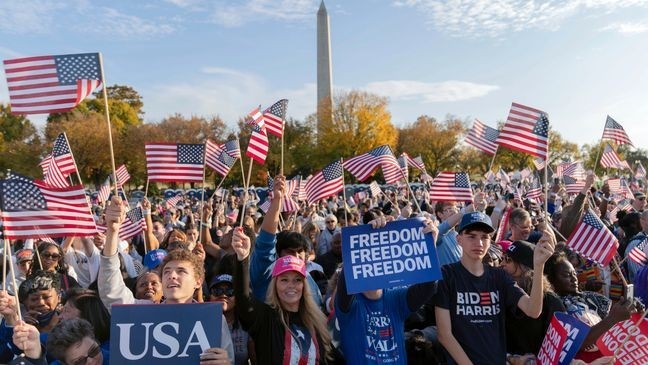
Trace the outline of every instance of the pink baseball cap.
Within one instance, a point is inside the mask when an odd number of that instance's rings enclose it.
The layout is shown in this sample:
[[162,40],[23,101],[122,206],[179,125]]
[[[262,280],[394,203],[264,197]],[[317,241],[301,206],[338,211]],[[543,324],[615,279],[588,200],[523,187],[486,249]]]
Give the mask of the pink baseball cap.
[[290,255],[289,255],[278,258],[276,261],[274,267],[272,271],[272,277],[276,277],[286,272],[291,271],[296,271],[304,277],[306,276],[306,270],[304,261],[297,257]]

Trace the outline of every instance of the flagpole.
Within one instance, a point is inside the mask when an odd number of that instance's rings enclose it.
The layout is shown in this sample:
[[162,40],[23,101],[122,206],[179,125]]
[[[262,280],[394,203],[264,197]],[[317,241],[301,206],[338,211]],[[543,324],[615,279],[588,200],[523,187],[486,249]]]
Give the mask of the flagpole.
[[[245,184],[244,185],[244,191],[242,209],[244,210],[246,206],[247,197],[248,193],[248,186],[249,186],[252,169],[253,164],[253,160],[254,159],[250,158],[250,162],[248,172],[247,180]],[[244,217],[245,216],[244,212],[240,212],[241,214],[240,226],[238,227],[243,227]]]
[[[82,181],[80,176],[78,167],[76,163],[76,160],[72,151],[72,149],[69,143],[69,141],[67,137],[66,132],[64,132],[62,133],[64,137],[69,150],[70,150],[70,154],[72,157],[73,162],[75,167],[77,177],[80,185],[83,185]],[[70,177],[71,186],[72,185],[73,187],[72,181]]]
[[2,286],[2,290],[6,292],[7,291],[6,282],[6,277],[7,257],[7,249],[8,251],[7,238],[3,239],[3,266],[2,281],[3,279]]
[[[401,174],[404,178],[409,192],[419,212],[419,214],[422,214],[422,212],[419,204],[409,184],[408,174],[406,174],[401,168]],[[407,160],[408,159],[404,158],[405,165],[407,170],[408,170],[408,165]]]
[[200,218],[199,227],[197,227],[198,231],[198,236],[197,243],[201,242],[202,225],[203,223],[204,214],[205,194],[205,165],[203,165],[203,178],[201,188],[201,195],[200,214]]
[[[107,122],[108,128],[108,137],[110,150],[111,160],[111,165],[114,177],[116,177],[116,171],[114,153],[112,137],[111,124],[109,112],[109,107],[107,97],[107,83],[105,78],[102,53],[98,52],[101,75],[101,79],[103,84],[103,93],[105,110],[105,114]],[[118,196],[118,191],[115,183],[115,195]]]
[[496,148],[495,153],[494,153],[490,163],[489,166],[488,171],[490,171],[491,170],[495,160],[496,155],[499,149],[499,144]]
[[[348,218],[346,206],[346,193],[344,177],[344,168],[342,171],[342,181],[344,206],[344,209],[345,221],[348,227],[349,220],[348,222]],[[340,163],[343,167],[343,158],[340,158]]]
[[220,182],[216,187],[210,198],[211,199],[213,199],[216,194],[216,193],[219,189],[225,180],[225,179],[228,175],[231,170],[231,168],[223,177]]
[[147,196],[149,185],[149,179],[147,175],[147,178],[145,188],[144,197],[148,197]]
[[545,215],[545,219],[549,219],[548,204],[549,196],[548,175],[548,162],[549,152],[547,148],[547,155],[545,159],[544,174],[545,199],[544,205]]
[[[280,173],[283,177],[284,173],[284,132],[286,131],[282,130],[281,143],[281,156]],[[282,129],[283,127],[283,118],[282,120]]]

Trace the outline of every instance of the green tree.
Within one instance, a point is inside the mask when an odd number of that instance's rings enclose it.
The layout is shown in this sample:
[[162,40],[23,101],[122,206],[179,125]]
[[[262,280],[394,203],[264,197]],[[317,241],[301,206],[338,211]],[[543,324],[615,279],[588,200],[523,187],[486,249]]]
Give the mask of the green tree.
[[7,170],[11,170],[23,174],[31,176],[37,176],[41,173],[38,164],[43,152],[42,142],[34,125],[24,116],[11,114],[11,110],[8,105],[0,104],[0,173],[4,175]]

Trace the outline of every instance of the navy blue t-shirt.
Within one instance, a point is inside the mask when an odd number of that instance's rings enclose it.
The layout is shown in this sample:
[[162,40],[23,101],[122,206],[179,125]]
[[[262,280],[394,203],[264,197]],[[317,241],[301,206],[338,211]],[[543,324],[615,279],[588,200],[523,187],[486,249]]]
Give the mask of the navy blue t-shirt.
[[[460,262],[442,266],[443,280],[438,283],[438,291],[434,298],[435,306],[449,310],[453,335],[474,364],[504,364],[506,360],[506,341],[505,318],[506,309],[514,308],[525,293],[503,269],[484,265],[484,272],[482,276],[474,276]],[[448,364],[454,364],[451,358]]]

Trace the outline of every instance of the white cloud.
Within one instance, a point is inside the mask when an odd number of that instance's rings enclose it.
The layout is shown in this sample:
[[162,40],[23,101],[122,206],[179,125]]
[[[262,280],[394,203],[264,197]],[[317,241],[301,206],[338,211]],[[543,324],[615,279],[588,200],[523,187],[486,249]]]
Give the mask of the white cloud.
[[227,5],[219,4],[215,6],[211,16],[213,22],[223,26],[230,27],[240,26],[246,23],[262,19],[268,19],[286,21],[297,21],[312,20],[315,16],[317,9],[317,0],[248,0],[246,1],[239,1],[233,5],[234,1],[228,1]]
[[456,0],[452,1],[438,0],[395,0],[391,3],[397,7],[411,7],[424,14],[429,24],[438,31],[454,36],[463,37],[498,37],[508,32],[517,32],[529,29],[557,30],[566,19],[587,11],[611,12],[618,9],[632,7],[648,7],[648,0],[546,0],[542,1],[528,0]]
[[631,35],[640,34],[648,32],[648,23],[613,23],[601,29],[601,31],[611,31],[619,33],[626,35]]
[[4,1],[0,2],[0,32],[4,32],[16,34],[29,33],[36,33],[38,34],[47,32],[54,24],[54,14],[56,11],[66,7],[66,6],[56,1],[42,0],[25,0],[23,1]]
[[173,26],[142,18],[132,15],[122,13],[115,9],[111,8],[101,8],[101,16],[96,19],[93,27],[84,27],[85,30],[89,30],[101,34],[106,34],[119,37],[128,38],[135,36],[148,38],[173,33],[175,30]]
[[389,97],[393,100],[418,100],[425,103],[440,102],[450,102],[461,101],[481,97],[499,89],[497,85],[480,84],[469,82],[452,80],[440,82],[431,83],[409,80],[389,80],[369,83],[363,89],[370,92]]
[[251,73],[226,68],[209,66],[202,69],[201,81],[194,83],[160,84],[141,91],[146,101],[145,108],[147,118],[152,121],[158,121],[175,112],[185,115],[213,116],[217,114],[234,129],[239,118],[243,116],[260,103],[267,107],[281,98],[289,98],[288,116],[293,118],[302,119],[315,111],[316,88],[315,84],[305,84],[296,88],[279,89],[269,86],[263,78]]

